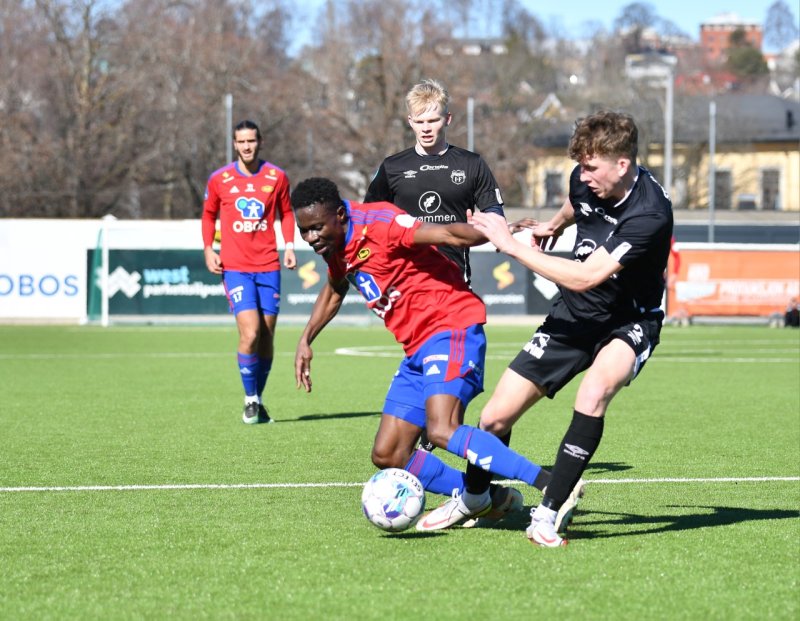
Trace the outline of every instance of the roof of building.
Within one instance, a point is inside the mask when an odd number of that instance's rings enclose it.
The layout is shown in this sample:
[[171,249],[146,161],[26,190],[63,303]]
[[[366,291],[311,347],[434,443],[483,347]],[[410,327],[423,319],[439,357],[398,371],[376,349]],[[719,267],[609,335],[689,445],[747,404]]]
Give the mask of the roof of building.
[[[710,101],[716,102],[716,141],[722,143],[773,142],[800,142],[800,102],[764,94],[726,94],[714,97],[700,96],[684,98],[676,102],[675,139],[683,142],[696,141],[699,130],[704,127],[707,137],[710,118]],[[692,122],[677,123],[678,111],[681,117]]]
[[741,18],[738,14],[731,12],[719,14],[701,23],[701,28],[704,26],[728,26],[732,25],[737,26],[742,26],[746,25],[751,26],[761,26],[761,22],[758,20]]
[[[800,142],[800,102],[772,95],[746,94],[723,94],[713,98],[708,96],[688,96],[676,98],[674,103],[673,124],[673,142],[687,144],[705,142],[709,138],[710,102],[716,102],[716,143],[721,144]],[[574,127],[574,120],[552,121],[539,127],[533,144],[542,148],[566,148]],[[664,140],[663,119],[658,119],[650,129],[650,142],[659,143]]]

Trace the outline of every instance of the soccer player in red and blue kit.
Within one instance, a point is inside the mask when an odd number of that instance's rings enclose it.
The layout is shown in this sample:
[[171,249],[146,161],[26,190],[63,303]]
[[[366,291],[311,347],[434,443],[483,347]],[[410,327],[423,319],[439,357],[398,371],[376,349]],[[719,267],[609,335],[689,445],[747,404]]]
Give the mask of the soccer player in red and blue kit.
[[[320,292],[296,350],[295,371],[297,385],[311,391],[311,343],[340,308],[350,284],[362,294],[368,307],[378,315],[402,346],[406,355],[389,387],[372,452],[372,461],[378,468],[399,467],[416,474],[427,491],[443,494],[458,493],[472,516],[492,514],[496,517],[522,506],[520,491],[508,487],[505,494],[484,491],[477,496],[464,487],[464,475],[441,461],[435,454],[414,448],[425,426],[431,443],[500,476],[521,480],[540,489],[549,481],[549,473],[510,449],[491,434],[463,423],[466,405],[483,390],[483,376],[486,342],[483,327],[487,316],[483,302],[471,291],[457,267],[432,245],[471,246],[486,241],[469,223],[452,223],[444,225],[424,223],[388,202],[361,204],[341,200],[336,184],[325,178],[311,178],[300,183],[292,194],[292,203],[301,237],[328,263],[328,280]],[[420,531],[437,528],[425,517],[416,525]]]
[[[207,186],[202,217],[202,233],[206,266],[212,273],[221,274],[229,302],[236,319],[239,336],[237,359],[245,395],[243,422],[249,424],[273,422],[261,398],[274,358],[274,338],[280,299],[280,260],[274,226],[279,221],[285,245],[283,266],[293,270],[297,264],[293,247],[295,221],[290,202],[288,178],[284,171],[258,157],[262,139],[258,125],[246,119],[236,126],[233,133],[233,145],[238,157],[235,161],[216,171],[210,176]],[[217,216],[220,221],[221,248],[219,255],[213,248]]]

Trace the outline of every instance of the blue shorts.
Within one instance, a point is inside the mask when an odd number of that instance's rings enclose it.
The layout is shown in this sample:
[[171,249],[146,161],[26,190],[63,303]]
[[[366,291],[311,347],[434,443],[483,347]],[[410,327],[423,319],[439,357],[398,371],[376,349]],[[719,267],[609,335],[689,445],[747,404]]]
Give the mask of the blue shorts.
[[483,390],[483,378],[486,349],[486,339],[482,325],[473,325],[466,329],[441,332],[432,336],[412,355],[403,360],[393,379],[385,400],[383,412],[411,423],[419,427],[426,427],[425,403],[428,398],[437,394],[447,394],[457,396],[465,406]]
[[252,272],[224,271],[223,276],[223,282],[226,294],[232,311],[235,315],[244,310],[257,309],[264,315],[275,315],[279,314],[280,298],[280,270],[266,272]]

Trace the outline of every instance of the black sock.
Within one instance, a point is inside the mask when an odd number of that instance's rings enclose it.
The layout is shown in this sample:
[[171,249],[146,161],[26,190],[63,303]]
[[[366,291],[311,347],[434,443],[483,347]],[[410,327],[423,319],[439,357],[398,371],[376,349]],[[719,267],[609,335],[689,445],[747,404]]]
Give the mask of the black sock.
[[431,452],[435,449],[435,445],[428,439],[427,433],[427,429],[423,426],[421,433],[419,444],[419,448],[428,452]]
[[[474,465],[468,462],[466,469],[465,482],[465,488],[467,492],[474,494],[481,494],[490,487],[493,473],[489,471]],[[506,434],[498,438],[507,446],[509,446],[511,435],[511,430]]]
[[572,421],[561,443],[552,472],[552,478],[547,488],[547,493],[541,504],[557,511],[569,495],[571,491],[580,478],[597,448],[602,438],[604,423],[604,417],[593,417],[574,411]]

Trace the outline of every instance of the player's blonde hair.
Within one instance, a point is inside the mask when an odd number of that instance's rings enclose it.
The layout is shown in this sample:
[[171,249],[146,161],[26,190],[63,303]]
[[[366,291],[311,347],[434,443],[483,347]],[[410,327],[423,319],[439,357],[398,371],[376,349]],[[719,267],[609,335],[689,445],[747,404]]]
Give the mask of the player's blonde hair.
[[445,114],[448,112],[448,106],[450,101],[450,97],[444,85],[438,81],[433,79],[425,79],[411,88],[406,97],[406,104],[409,115],[412,115],[433,105],[440,107]]
[[600,111],[577,121],[574,132],[570,140],[568,149],[569,157],[578,162],[594,156],[603,157],[625,156],[630,158],[632,163],[635,163],[638,151],[638,129],[632,117],[628,114],[610,111]]

